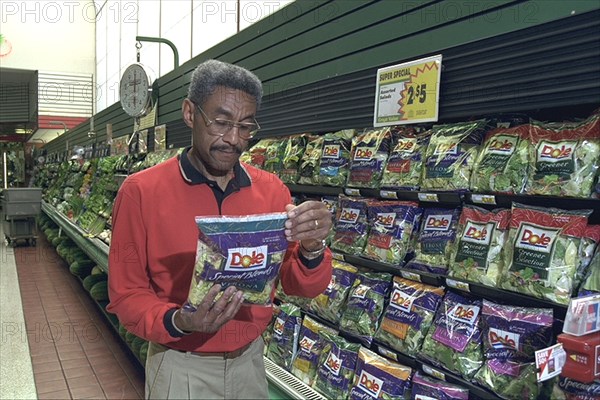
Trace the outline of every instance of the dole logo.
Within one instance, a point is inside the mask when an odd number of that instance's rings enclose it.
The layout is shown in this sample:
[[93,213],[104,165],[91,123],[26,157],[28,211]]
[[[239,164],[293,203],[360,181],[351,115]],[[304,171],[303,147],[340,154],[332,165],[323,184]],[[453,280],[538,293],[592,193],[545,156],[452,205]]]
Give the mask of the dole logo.
[[473,243],[485,244],[489,244],[495,224],[491,223],[485,224],[480,224],[468,221],[463,234],[462,240]]
[[265,269],[268,250],[268,246],[264,245],[258,247],[238,248],[229,248],[227,263],[225,270],[232,271]]
[[414,299],[413,297],[397,289],[392,293],[390,301],[391,305],[406,312],[411,312],[412,306]]
[[340,374],[339,373],[341,368],[341,359],[332,351],[331,351],[328,356],[325,362],[325,367],[336,376]]
[[544,142],[540,144],[539,156],[540,160],[545,160],[550,162],[572,157],[575,145],[571,143],[554,143]]
[[328,292],[329,291],[333,290],[336,284],[336,276],[334,275],[332,275],[329,283],[327,287]]
[[368,394],[373,396],[373,398],[378,398],[383,386],[383,380],[376,377],[370,374],[363,370],[359,379],[358,387],[363,390]]
[[339,158],[340,156],[340,146],[338,145],[328,144],[330,145],[324,145],[323,152],[323,158]]
[[316,342],[317,341],[306,336],[305,336],[300,340],[299,344],[300,348],[304,351],[308,353],[310,353],[313,347]]
[[396,216],[396,213],[378,213],[376,219],[376,224],[381,226],[390,228],[393,227]]
[[369,290],[370,290],[370,287],[366,285],[361,284],[357,286],[354,292],[353,297],[358,298],[364,298]]
[[467,323],[470,325],[474,325],[479,314],[479,307],[471,305],[456,304],[450,311],[449,317],[454,320]]
[[351,223],[353,224],[356,223],[360,214],[360,210],[359,209],[347,208],[343,208],[341,211],[339,220],[340,222]]
[[452,216],[450,215],[435,215],[433,216],[429,216],[426,222],[425,230],[432,230],[445,231],[449,229]]
[[513,153],[515,148],[516,142],[516,138],[512,138],[510,139],[506,137],[497,137],[490,141],[489,150],[492,152],[509,154]]
[[359,161],[367,161],[371,160],[374,156],[375,154],[375,150],[374,148],[366,147],[358,147],[355,151],[354,160]]
[[458,151],[458,143],[441,143],[436,146],[434,153],[435,155],[452,154],[456,154]]
[[416,140],[410,140],[406,139],[408,140],[400,140],[395,147],[394,151],[399,152],[410,152],[414,151],[416,144]]
[[558,230],[551,230],[529,225],[523,224],[520,229],[517,243],[515,243],[515,247],[549,253],[551,250],[553,242],[558,233]]
[[514,349],[519,349],[519,341],[520,335],[513,332],[504,331],[499,329],[489,328],[488,339],[492,347],[499,349],[505,348]]
[[284,330],[284,326],[285,322],[283,318],[277,317],[274,323],[273,328],[274,333],[278,335],[282,335]]

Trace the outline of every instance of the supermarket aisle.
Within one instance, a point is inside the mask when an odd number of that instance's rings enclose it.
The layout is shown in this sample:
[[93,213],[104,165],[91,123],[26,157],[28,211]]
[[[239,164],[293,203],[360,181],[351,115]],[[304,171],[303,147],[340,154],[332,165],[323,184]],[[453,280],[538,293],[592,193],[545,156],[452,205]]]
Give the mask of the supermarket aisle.
[[[38,399],[138,399],[143,398],[143,372],[126,349],[95,303],[83,288],[79,280],[69,273],[67,265],[59,257],[43,236],[38,239],[36,247],[23,246],[14,248],[14,260],[16,264],[23,307],[24,321],[21,332],[24,341],[28,341],[35,387]],[[17,297],[15,291],[13,286],[12,295]],[[35,391],[33,396],[22,398],[35,398]],[[7,254],[13,250],[9,248]]]

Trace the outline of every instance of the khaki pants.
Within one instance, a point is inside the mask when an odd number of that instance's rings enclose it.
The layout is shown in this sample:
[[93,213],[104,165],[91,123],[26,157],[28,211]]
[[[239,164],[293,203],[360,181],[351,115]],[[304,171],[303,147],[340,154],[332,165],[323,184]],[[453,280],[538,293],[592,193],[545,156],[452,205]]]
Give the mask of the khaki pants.
[[252,344],[242,355],[236,358],[226,359],[222,357],[199,355],[172,350],[159,344],[150,343],[146,362],[145,399],[268,399],[268,387],[263,358],[264,342],[260,336]]

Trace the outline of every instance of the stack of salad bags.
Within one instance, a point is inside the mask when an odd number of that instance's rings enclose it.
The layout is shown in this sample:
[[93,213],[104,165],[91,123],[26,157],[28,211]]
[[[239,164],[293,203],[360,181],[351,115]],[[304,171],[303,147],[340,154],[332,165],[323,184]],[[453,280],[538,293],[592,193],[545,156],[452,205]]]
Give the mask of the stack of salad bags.
[[275,171],[284,183],[293,184],[297,183],[299,176],[301,158],[305,150],[307,141],[310,134],[300,134],[287,137],[284,141],[284,144],[282,157],[281,170]]
[[465,388],[423,375],[418,371],[413,377],[412,381],[411,400],[431,399],[442,400],[469,400],[469,391]]
[[368,198],[340,195],[339,198],[334,226],[335,233],[330,246],[332,250],[343,253],[353,255],[361,255],[366,244],[369,227],[368,214],[368,205],[375,200]]
[[320,156],[320,162],[318,180],[318,185],[328,186],[343,187],[346,183],[348,175],[351,158],[352,140],[356,133],[354,129],[347,129],[323,135],[323,141],[322,152]]
[[393,136],[392,147],[385,167],[381,178],[380,187],[390,189],[419,190],[421,183],[421,174],[423,161],[429,140],[431,136],[431,131],[417,133],[414,128],[406,127],[401,127],[393,132]]
[[307,142],[305,150],[300,160],[299,169],[299,176],[297,180],[297,184],[315,185],[319,185],[319,178],[321,155],[323,150],[324,140],[324,136],[314,136],[308,135]]
[[280,305],[277,314],[273,323],[272,334],[266,352],[266,356],[281,367],[289,371],[291,369],[293,360],[296,356],[298,343],[298,337],[302,323],[301,313],[299,307],[293,304],[285,303]]
[[566,210],[528,206],[518,203],[512,204],[508,243],[505,247],[505,271],[500,286],[505,289],[566,305],[575,291],[576,273],[580,263],[579,247],[588,224],[588,218],[593,210]]
[[535,351],[548,347],[553,343],[553,309],[508,306],[494,303],[490,301],[484,300],[481,315],[484,349],[486,359],[484,365],[476,374],[474,378],[477,383],[491,390],[503,398],[513,400],[534,400],[540,398],[547,398],[552,385],[550,380],[541,384],[537,382],[537,369],[535,361]]
[[391,128],[384,128],[376,130],[369,130],[352,138],[351,159],[346,187],[368,188],[378,188],[380,184],[383,171],[388,159],[390,149],[391,137]]
[[340,320],[343,309],[343,304],[345,304],[349,293],[355,281],[358,272],[358,268],[346,262],[335,259],[332,260],[332,275],[331,280],[325,291],[312,299],[309,306],[311,312],[337,326]]

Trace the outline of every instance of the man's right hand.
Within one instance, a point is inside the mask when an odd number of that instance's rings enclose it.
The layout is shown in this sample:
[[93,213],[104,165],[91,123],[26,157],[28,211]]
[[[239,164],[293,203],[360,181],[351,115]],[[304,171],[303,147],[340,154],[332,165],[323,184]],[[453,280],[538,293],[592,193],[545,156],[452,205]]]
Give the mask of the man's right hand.
[[243,302],[243,292],[232,286],[228,287],[217,301],[214,301],[221,290],[220,284],[215,284],[207,293],[195,312],[182,312],[178,310],[175,314],[174,319],[175,325],[180,329],[187,332],[192,332],[215,333],[224,324],[230,320],[235,316]]

